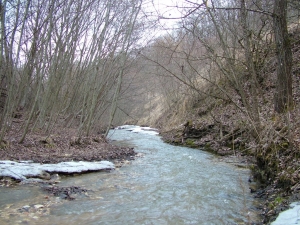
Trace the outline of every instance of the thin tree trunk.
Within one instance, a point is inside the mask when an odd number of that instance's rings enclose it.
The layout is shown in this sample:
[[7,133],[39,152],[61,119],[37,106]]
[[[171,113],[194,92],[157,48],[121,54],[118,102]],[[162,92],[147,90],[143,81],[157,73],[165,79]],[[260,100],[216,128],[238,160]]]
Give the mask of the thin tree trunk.
[[258,85],[257,78],[257,74],[255,70],[255,68],[253,60],[253,55],[251,47],[251,42],[250,40],[251,32],[249,32],[247,18],[247,14],[245,0],[241,0],[241,23],[243,31],[243,36],[245,44],[244,48],[245,54],[246,63],[248,72],[250,76],[251,85],[250,89],[251,93],[252,107],[250,108],[251,110],[251,117],[253,120],[255,132],[259,137],[260,128],[259,107],[258,108],[257,91]]
[[26,122],[24,130],[21,138],[19,142],[19,143],[23,143],[28,132],[30,123],[33,117],[38,100],[40,96],[40,94],[42,83],[42,77],[38,78],[36,79],[38,79],[37,82],[37,92],[35,93],[35,97],[32,107],[31,105],[31,110],[29,114],[29,116]]
[[276,112],[281,113],[288,111],[293,108],[292,83],[292,75],[291,71],[292,65],[292,55],[290,43],[288,35],[287,22],[287,0],[274,0],[274,13],[273,18],[275,37],[276,46],[277,54],[277,81],[276,92],[274,97],[275,99],[275,103],[274,107]]

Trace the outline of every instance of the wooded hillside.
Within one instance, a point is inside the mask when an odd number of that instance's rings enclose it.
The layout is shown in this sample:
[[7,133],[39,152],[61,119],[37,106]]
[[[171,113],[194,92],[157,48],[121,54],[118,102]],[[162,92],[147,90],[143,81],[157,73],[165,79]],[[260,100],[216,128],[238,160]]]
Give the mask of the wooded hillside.
[[157,88],[154,97],[145,105],[145,109],[153,113],[145,114],[139,124],[150,124],[160,128],[165,141],[178,145],[184,145],[209,151],[223,155],[251,156],[253,174],[260,190],[251,190],[267,200],[263,211],[266,221],[279,212],[289,199],[300,199],[300,165],[299,161],[300,153],[300,113],[299,109],[300,93],[300,63],[300,37],[299,2],[293,1],[228,1],[225,5],[217,1],[190,2],[190,7],[186,9],[184,16],[179,24],[180,29],[168,35],[158,38],[142,52],[143,56],[149,63],[145,73],[156,75]]

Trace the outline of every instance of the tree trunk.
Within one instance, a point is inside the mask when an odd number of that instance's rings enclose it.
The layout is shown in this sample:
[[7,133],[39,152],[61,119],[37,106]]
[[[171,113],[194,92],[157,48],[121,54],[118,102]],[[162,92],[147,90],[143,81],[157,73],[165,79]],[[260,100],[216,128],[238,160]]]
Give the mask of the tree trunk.
[[288,111],[293,108],[292,85],[292,76],[291,72],[292,62],[292,54],[288,35],[287,22],[287,0],[274,0],[274,10],[273,21],[275,37],[276,46],[277,54],[277,83],[276,90],[274,98],[275,98],[275,103],[274,107],[276,112],[281,113]]
[[250,103],[252,107],[250,107],[251,111],[250,112],[250,117],[253,121],[254,131],[254,136],[259,136],[260,130],[260,126],[259,109],[257,95],[258,97],[257,90],[258,89],[257,74],[255,68],[253,59],[253,55],[251,47],[251,32],[249,31],[246,6],[245,0],[241,0],[240,2],[241,6],[241,23],[243,31],[243,36],[245,44],[244,45],[245,56],[247,68],[248,73],[250,77],[251,85],[250,92],[251,90],[251,103]]

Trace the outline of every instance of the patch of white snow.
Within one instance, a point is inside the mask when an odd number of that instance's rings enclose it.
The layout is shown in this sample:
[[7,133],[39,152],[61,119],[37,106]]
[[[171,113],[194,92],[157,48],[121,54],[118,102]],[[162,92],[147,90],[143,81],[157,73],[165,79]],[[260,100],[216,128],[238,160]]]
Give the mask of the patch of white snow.
[[270,224],[273,225],[296,225],[300,224],[300,202],[295,202],[290,205],[291,208],[285,211],[281,212],[275,221]]
[[77,162],[63,162],[55,164],[45,164],[26,162],[20,162],[20,163],[12,161],[0,161],[0,177],[11,177],[18,180],[25,180],[30,177],[38,177],[45,178],[45,172],[52,173],[80,173],[90,171],[95,171],[111,169],[115,168],[114,164],[108,161],[90,162],[85,162],[81,161]]
[[143,127],[132,125],[125,125],[117,127],[114,129],[123,129],[127,131],[130,131],[136,133],[140,133],[152,135],[156,135],[160,133],[157,132],[157,129],[148,127]]

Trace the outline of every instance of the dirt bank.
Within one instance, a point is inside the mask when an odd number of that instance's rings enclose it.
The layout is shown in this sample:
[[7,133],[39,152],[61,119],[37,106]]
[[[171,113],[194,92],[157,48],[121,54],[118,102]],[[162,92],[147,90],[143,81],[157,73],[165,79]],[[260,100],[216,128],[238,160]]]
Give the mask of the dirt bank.
[[71,128],[58,128],[50,135],[48,135],[41,130],[34,131],[27,135],[25,140],[23,143],[19,143],[22,133],[22,126],[21,128],[19,119],[14,119],[11,129],[4,139],[5,141],[1,143],[0,156],[0,160],[4,160],[25,161],[29,160],[40,163],[56,163],[66,161],[89,161],[112,160],[120,160],[129,159],[135,155],[135,151],[131,148],[114,146],[100,134],[95,134],[85,137],[78,138],[76,135],[76,130]]

